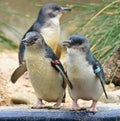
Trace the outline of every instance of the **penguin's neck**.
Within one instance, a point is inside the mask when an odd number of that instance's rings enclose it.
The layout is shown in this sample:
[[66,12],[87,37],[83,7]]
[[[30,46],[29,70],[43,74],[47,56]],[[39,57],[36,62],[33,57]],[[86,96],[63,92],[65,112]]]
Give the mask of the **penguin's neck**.
[[59,19],[57,18],[52,18],[48,20],[47,19],[47,23],[46,21],[45,23],[41,28],[40,32],[44,38],[46,42],[48,45],[52,45],[54,41],[56,43],[57,42],[58,44],[60,37],[60,26]]
[[[25,57],[27,62],[27,61],[31,63],[34,61],[34,64],[35,62],[37,63],[40,60],[40,58],[44,58],[45,55],[45,49],[44,48],[37,47],[33,45],[33,46],[30,47],[26,47]],[[39,58],[39,59],[38,59]]]
[[87,65],[88,65],[88,61],[86,59],[86,55],[87,57],[86,52],[79,51],[78,49],[74,49],[70,48],[72,49],[67,49],[68,54],[67,59],[68,62],[71,66],[71,63],[77,67],[79,64],[80,68],[81,68]]

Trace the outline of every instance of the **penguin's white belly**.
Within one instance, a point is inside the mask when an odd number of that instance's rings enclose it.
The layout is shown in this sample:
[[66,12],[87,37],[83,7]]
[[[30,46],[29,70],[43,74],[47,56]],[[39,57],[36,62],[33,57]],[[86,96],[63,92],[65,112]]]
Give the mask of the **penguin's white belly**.
[[100,81],[95,75],[94,73],[91,65],[89,65],[87,61],[85,62],[86,61],[82,58],[86,58],[84,57],[80,57],[81,61],[79,61],[74,58],[74,60],[70,61],[72,59],[68,59],[69,61],[67,63],[67,73],[71,82],[73,86],[73,90],[69,89],[70,96],[74,99],[78,99],[91,100],[98,100],[102,94],[103,92],[103,91]]
[[32,85],[38,98],[40,98],[49,102],[53,102],[59,100],[57,99],[63,98],[64,94],[64,90],[62,86],[63,81],[61,75],[52,67],[49,59],[44,57],[44,53],[43,55],[39,53],[38,54],[36,53],[28,53],[26,57],[27,57],[26,61],[28,70],[30,77]]

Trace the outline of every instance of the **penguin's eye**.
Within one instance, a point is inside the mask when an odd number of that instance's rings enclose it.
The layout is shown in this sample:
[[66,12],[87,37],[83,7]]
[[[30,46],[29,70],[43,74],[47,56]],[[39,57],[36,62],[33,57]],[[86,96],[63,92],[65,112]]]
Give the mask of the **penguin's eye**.
[[37,41],[37,38],[34,38],[34,41]]
[[55,11],[60,11],[62,9],[60,7],[56,6],[56,7],[52,9]]

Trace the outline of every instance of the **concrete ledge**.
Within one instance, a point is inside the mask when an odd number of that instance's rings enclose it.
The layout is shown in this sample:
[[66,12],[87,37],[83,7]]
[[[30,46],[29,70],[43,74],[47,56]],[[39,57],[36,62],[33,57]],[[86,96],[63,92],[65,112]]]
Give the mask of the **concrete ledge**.
[[108,110],[102,110],[95,113],[95,114],[82,111],[80,112],[69,111],[68,109],[63,110],[56,110],[40,109],[31,109],[26,106],[27,107],[1,107],[0,110],[0,121],[80,121],[78,120],[83,121],[120,121],[120,109]]

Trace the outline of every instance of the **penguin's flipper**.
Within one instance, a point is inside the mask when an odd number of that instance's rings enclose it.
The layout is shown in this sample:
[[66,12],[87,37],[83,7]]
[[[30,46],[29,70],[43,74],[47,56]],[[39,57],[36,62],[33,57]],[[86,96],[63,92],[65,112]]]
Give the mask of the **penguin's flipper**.
[[100,80],[104,93],[107,99],[108,99],[108,97],[104,86],[105,80],[105,78],[103,70],[100,64],[98,63],[100,62],[96,62],[96,63],[93,67],[94,72],[96,75]]
[[60,62],[59,60],[52,60],[51,62],[52,66],[60,72],[63,77],[70,88],[72,89],[73,87],[66,73],[63,68],[63,67]]
[[61,63],[57,57],[54,53],[52,49],[48,46],[46,44],[46,57],[50,58],[51,60],[51,64],[56,70],[60,72],[60,73],[63,77],[66,82],[71,89],[73,88],[73,87],[65,71],[64,70],[64,69]]
[[102,87],[105,95],[107,99],[108,99],[108,98],[104,85],[105,81],[105,77],[104,72],[101,65],[98,60],[94,57],[90,51],[88,51],[87,55],[87,59],[89,63],[93,66],[93,71],[95,74],[99,79]]
[[27,68],[25,64],[21,64],[13,73],[11,77],[11,82],[14,83],[16,82],[18,78],[22,76],[27,70]]
[[100,82],[102,86],[104,93],[107,99],[108,99],[108,98],[105,88],[104,84],[105,82],[105,75],[102,67],[98,60],[93,56],[93,60],[92,63],[93,67],[93,71],[100,80]]

